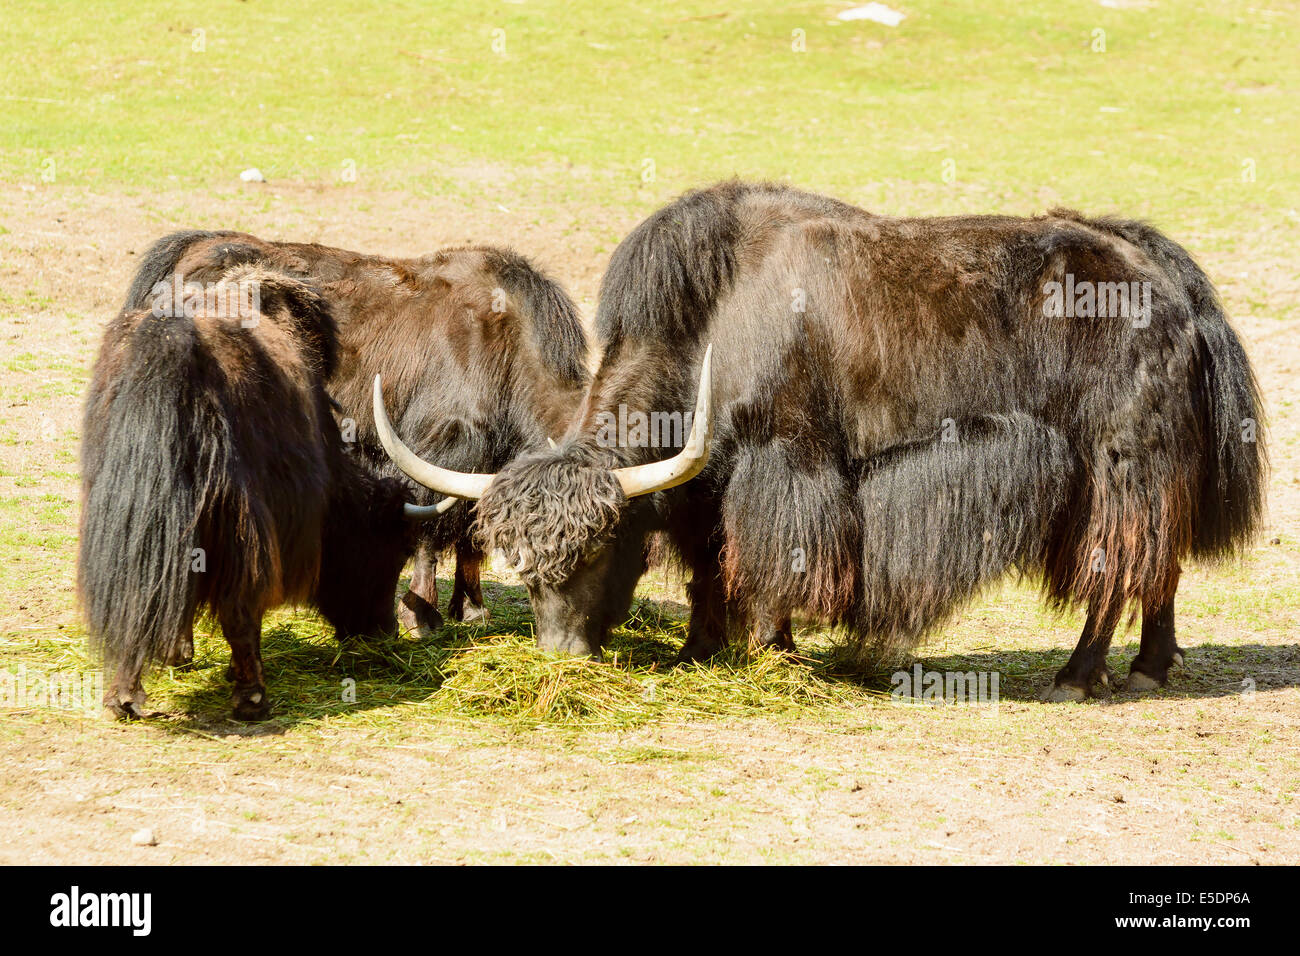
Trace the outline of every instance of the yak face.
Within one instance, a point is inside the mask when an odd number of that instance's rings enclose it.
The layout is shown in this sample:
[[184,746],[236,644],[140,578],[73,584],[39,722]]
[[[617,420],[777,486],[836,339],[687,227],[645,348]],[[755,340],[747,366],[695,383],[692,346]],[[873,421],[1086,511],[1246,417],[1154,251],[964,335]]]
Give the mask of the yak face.
[[[430,509],[439,513],[456,498],[477,499],[478,535],[489,550],[503,551],[527,585],[534,610],[539,646],[557,652],[597,655],[609,628],[628,608],[636,581],[644,570],[643,543],[653,510],[648,497],[629,507],[629,501],[688,482],[706,466],[709,456],[712,417],[710,346],[705,349],[694,416],[686,446],[669,459],[617,467],[593,445],[575,437],[561,447],[522,455],[495,474],[468,474],[451,471],[420,458],[396,435],[385,409],[380,377],[375,378],[373,407],[377,437],[396,465],[410,478],[449,498]],[[425,509],[415,509],[415,517],[423,517]]]
[[321,561],[316,604],[334,627],[339,640],[352,636],[376,636],[397,632],[393,598],[402,568],[415,547],[415,527],[403,517],[404,488],[396,480],[374,478],[349,459],[342,456],[322,536]]
[[594,548],[566,579],[557,583],[548,583],[525,574],[525,580],[534,614],[538,647],[551,653],[580,656],[585,655],[598,656],[611,628],[625,617],[637,582],[645,569],[642,543],[627,535],[619,535]]
[[625,612],[642,569],[640,536],[627,533],[623,512],[627,501],[613,472],[586,447],[572,443],[556,450],[526,454],[505,466],[484,493],[477,506],[479,534],[487,548],[501,552],[526,583],[535,615],[538,645],[547,651],[572,654],[598,654],[611,625]]

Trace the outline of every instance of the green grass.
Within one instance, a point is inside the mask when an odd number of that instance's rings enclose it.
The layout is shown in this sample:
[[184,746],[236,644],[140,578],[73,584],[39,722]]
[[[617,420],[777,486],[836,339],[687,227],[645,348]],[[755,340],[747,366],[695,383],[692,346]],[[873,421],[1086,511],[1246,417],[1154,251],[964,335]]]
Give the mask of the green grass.
[[[1295,201],[1299,14],[1291,4],[1188,2],[1117,11],[1087,0],[1048,4],[909,2],[900,27],[833,21],[845,4],[756,2],[737,6],[692,0],[669,7],[578,2],[385,4],[382,15],[362,0],[260,4],[182,0],[159,7],[99,0],[62,4],[9,0],[0,52],[10,67],[0,102],[0,178],[44,186],[43,173],[54,182],[143,188],[236,186],[239,171],[256,165],[272,180],[302,180],[346,187],[344,167],[355,163],[357,182],[414,192],[508,198],[530,188],[550,199],[646,208],[691,185],[733,175],[784,178],[896,213],[939,212],[971,208],[1026,212],[1057,202],[1151,217],[1175,229],[1256,226],[1262,213]],[[791,49],[794,30],[805,31],[806,52]],[[504,52],[494,52],[494,30],[504,30]],[[1096,29],[1105,32],[1105,52],[1094,51]],[[946,161],[953,163],[955,182],[943,181]],[[1242,182],[1249,161],[1256,179]]]

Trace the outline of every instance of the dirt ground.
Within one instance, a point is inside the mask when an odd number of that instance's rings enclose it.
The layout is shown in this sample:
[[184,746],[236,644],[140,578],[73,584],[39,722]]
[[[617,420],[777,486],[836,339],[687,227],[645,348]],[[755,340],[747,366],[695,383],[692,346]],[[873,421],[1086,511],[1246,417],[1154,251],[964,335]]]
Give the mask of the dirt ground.
[[[1251,593],[1260,595],[1258,617],[1201,610],[1183,640],[1195,669],[1198,645],[1214,645],[1213,661],[1244,654],[1268,666],[1255,692],[1171,692],[1075,705],[1045,705],[1021,693],[986,711],[879,704],[800,719],[655,724],[623,732],[511,731],[493,724],[325,720],[288,729],[234,724],[205,729],[167,720],[129,725],[47,711],[0,711],[0,863],[684,862],[1300,863],[1300,659],[1296,605],[1300,503],[1300,347],[1294,323],[1275,316],[1300,298],[1291,244],[1262,229],[1229,245],[1215,236],[1181,236],[1217,281],[1257,367],[1268,406],[1273,473],[1265,532],[1249,557]],[[77,501],[75,442],[83,383],[103,324],[119,302],[138,257],[152,240],[176,227],[221,227],[397,254],[416,254],[465,240],[509,242],[564,282],[589,313],[613,242],[637,219],[586,208],[419,200],[396,194],[275,183],[208,195],[0,187],[1,356],[0,496],[39,504],[45,496]],[[3,554],[0,636],[38,631],[55,641],[76,623],[71,546],[64,539]],[[1073,634],[1024,636],[1004,615],[976,606],[964,618],[987,629],[991,653],[1031,640],[1066,651]],[[1179,597],[1206,593],[1232,572],[1193,569]],[[131,835],[151,828],[158,844],[135,847]],[[75,533],[75,507],[63,531]]]

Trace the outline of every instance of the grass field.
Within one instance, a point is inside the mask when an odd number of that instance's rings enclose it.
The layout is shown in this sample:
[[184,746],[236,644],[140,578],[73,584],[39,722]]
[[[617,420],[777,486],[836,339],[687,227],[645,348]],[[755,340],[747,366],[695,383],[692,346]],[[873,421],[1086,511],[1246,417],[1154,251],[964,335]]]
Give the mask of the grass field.
[[[798,633],[802,662],[731,655],[708,666],[669,667],[686,625],[680,581],[652,575],[603,663],[546,661],[528,648],[531,616],[516,578],[489,574],[490,625],[451,626],[431,641],[408,636],[343,654],[314,614],[286,609],[265,622],[273,720],[250,727],[226,719],[225,641],[202,633],[193,670],[158,674],[147,686],[166,717],[127,726],[33,705],[0,708],[0,861],[178,862],[497,861],[1300,862],[1300,238],[1299,10],[1293,3],[906,3],[901,26],[834,22],[846,4],[688,4],[611,9],[598,3],[386,4],[381,18],[366,3],[11,3],[0,42],[8,73],[0,95],[0,670],[87,671],[74,593],[80,401],[99,336],[146,244],[175,227],[219,227],[407,255],[466,240],[511,243],[558,276],[590,314],[608,252],[641,217],[687,187],[734,175],[785,180],[891,214],[1036,213],[1057,204],[1148,218],[1189,247],[1216,282],[1257,366],[1267,406],[1273,467],[1265,532],[1239,565],[1187,569],[1179,595],[1179,637],[1190,658],[1162,693],[1056,706],[1036,700],[1073,645],[1082,620],[1043,612],[1032,588],[1009,583],[968,609],[923,650],[925,669],[999,672],[997,710],[897,705],[887,673],[851,676],[838,666],[831,636],[808,626]],[[1117,639],[1111,665],[1122,671],[1137,649],[1135,633]],[[131,831],[154,827],[159,846],[131,847]],[[260,168],[268,183],[240,183],[245,168]]]

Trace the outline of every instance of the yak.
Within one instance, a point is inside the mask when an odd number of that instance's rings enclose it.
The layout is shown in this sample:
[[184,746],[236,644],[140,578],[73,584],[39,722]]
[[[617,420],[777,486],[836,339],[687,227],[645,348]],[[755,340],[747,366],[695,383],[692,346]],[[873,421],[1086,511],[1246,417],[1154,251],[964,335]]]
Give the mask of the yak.
[[190,652],[194,615],[207,610],[219,623],[231,649],[234,715],[247,721],[264,718],[270,707],[260,654],[261,618],[267,610],[288,602],[314,604],[342,638],[395,630],[393,597],[400,571],[413,546],[412,526],[404,516],[405,482],[377,477],[345,451],[325,386],[339,364],[339,337],[328,300],[317,286],[300,278],[255,265],[236,268],[208,289],[203,301],[181,308],[124,310],[107,328],[94,366],[82,431],[83,494],[77,582],[93,646],[110,670],[104,704],[116,717],[143,717],[146,698],[140,676],[150,662],[173,662]]
[[[147,253],[127,295],[127,308],[143,308],[159,294],[180,298],[186,283],[211,283],[238,265],[257,263],[315,281],[330,302],[339,328],[339,363],[327,384],[350,447],[378,474],[400,477],[379,446],[370,406],[370,379],[382,370],[398,426],[422,456],[463,471],[495,471],[523,451],[541,446],[565,427],[587,384],[587,341],[574,304],[563,288],[514,251],[490,246],[455,247],[416,259],[385,258],[311,243],[272,242],[239,232],[183,231],[160,239]],[[417,506],[407,512],[423,520],[410,587],[401,600],[399,619],[407,630],[439,626],[435,559],[452,548],[458,560],[448,610],[453,619],[472,620],[485,616],[479,573],[483,555],[472,534],[472,509],[439,507],[429,490],[415,484],[410,491]]]
[[[440,492],[478,499],[477,526],[487,546],[505,551],[528,585],[540,645],[559,652],[598,654],[609,629],[626,615],[650,533],[664,533],[689,570],[690,622],[682,659],[703,659],[722,646],[732,626],[746,628],[757,643],[790,647],[790,616],[797,610],[847,631],[857,647],[872,655],[906,652],[988,585],[1013,572],[1038,577],[1050,604],[1088,609],[1076,650],[1048,689],[1050,699],[1081,699],[1113,683],[1105,653],[1126,609],[1141,616],[1141,643],[1126,685],[1136,691],[1161,686],[1182,655],[1175,638],[1174,602],[1183,560],[1227,558],[1249,541],[1260,520],[1265,468],[1260,397],[1249,361],[1206,276],[1184,249],[1147,224],[1056,210],[1038,217],[894,218],[785,186],[733,181],[686,194],[641,223],[616,249],[603,279],[595,325],[602,358],[573,421],[556,448],[524,453],[494,475],[458,476],[420,462],[381,421],[381,437],[412,476]],[[688,410],[697,409],[686,446],[667,453],[637,429],[610,441],[612,417]]]

